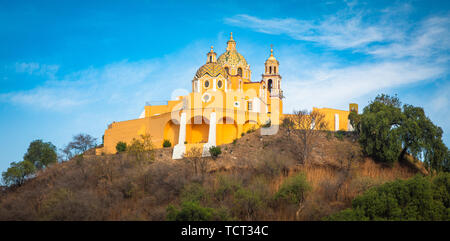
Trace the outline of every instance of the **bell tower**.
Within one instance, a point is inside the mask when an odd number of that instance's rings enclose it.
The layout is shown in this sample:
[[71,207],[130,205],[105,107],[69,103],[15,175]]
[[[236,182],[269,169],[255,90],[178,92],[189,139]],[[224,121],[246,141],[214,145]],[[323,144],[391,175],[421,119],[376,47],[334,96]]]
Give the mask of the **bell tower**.
[[217,54],[214,52],[213,47],[212,45],[210,51],[210,52],[207,53],[207,63],[213,63],[217,62],[216,57],[217,59]]
[[262,81],[264,81],[270,94],[270,97],[276,97],[280,99],[282,98],[281,81],[282,78],[279,74],[279,63],[273,54],[273,45],[271,45],[271,52],[270,57],[266,60],[265,65],[265,72],[262,76]]

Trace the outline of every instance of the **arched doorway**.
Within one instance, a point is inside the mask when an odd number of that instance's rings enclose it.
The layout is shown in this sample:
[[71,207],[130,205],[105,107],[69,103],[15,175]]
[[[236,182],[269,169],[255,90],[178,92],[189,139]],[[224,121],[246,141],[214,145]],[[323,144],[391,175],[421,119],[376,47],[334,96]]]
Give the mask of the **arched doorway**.
[[[208,142],[209,130],[209,124],[206,123],[210,121],[208,120],[205,121],[201,116],[196,116],[198,117],[192,117],[190,121],[186,126],[186,141],[189,143],[206,143]],[[199,118],[201,118],[201,121],[199,121]]]
[[216,144],[218,145],[232,143],[237,137],[237,126],[235,122],[232,118],[225,118],[225,117],[220,120],[216,126]]
[[180,126],[175,124],[172,120],[171,120],[167,122],[164,128],[164,140],[169,140],[172,144],[172,146],[175,146],[177,144],[178,144]]

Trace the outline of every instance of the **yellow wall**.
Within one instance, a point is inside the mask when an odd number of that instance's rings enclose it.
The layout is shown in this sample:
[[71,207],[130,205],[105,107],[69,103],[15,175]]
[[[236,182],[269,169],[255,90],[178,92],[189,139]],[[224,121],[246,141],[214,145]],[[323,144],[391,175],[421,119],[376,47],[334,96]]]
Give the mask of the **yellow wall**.
[[116,153],[116,147],[117,143],[121,141],[131,145],[133,138],[139,139],[141,135],[146,134],[150,134],[154,146],[158,148],[161,147],[164,139],[164,128],[171,118],[171,113],[166,113],[161,115],[148,118],[144,118],[138,119],[112,123],[105,131],[104,138],[104,146],[101,150],[99,154],[102,152],[106,154],[111,154]]
[[323,108],[319,109],[314,107],[312,111],[316,110],[324,114],[325,115],[325,119],[328,124],[328,130],[335,131],[335,114],[339,114],[339,125],[338,130],[342,130],[347,131],[348,129],[348,125],[349,121],[348,119],[349,111],[340,110],[327,108]]

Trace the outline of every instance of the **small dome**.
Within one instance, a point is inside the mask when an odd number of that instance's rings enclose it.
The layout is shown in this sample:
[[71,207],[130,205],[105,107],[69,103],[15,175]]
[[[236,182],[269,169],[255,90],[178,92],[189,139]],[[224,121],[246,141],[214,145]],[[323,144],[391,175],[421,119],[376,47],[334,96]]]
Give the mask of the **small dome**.
[[271,52],[270,57],[266,60],[266,64],[269,63],[274,63],[278,64],[278,62],[276,58],[274,57],[273,52],[273,46],[271,46]]
[[212,77],[216,77],[220,75],[221,75],[225,78],[227,78],[227,74],[225,70],[221,65],[216,62],[210,62],[200,67],[196,73],[194,79],[197,79],[202,77],[207,74]]

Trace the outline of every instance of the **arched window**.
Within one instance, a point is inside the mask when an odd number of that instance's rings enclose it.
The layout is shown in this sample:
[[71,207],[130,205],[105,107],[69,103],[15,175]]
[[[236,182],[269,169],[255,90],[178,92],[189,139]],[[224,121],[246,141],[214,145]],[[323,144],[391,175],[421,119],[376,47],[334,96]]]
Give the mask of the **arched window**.
[[210,56],[210,62],[212,62],[212,56]]
[[217,83],[218,88],[222,88],[222,82],[220,79]]
[[269,68],[269,72],[271,75],[272,71],[272,66],[270,66]]
[[275,66],[274,68],[274,73],[276,74],[277,73],[276,68]]
[[228,75],[229,73],[229,68],[227,67],[225,67],[225,70]]
[[238,75],[241,76],[242,76],[242,68],[238,68]]
[[204,84],[206,89],[207,88],[209,87],[209,81],[207,79]]
[[268,89],[269,93],[271,93],[273,82],[272,84],[272,79],[269,79],[268,82]]

